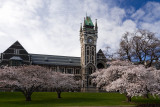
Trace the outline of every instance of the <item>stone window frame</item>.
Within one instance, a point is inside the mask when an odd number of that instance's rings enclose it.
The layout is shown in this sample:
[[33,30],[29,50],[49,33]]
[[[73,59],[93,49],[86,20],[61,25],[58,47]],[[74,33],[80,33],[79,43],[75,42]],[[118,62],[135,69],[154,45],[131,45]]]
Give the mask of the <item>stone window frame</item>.
[[14,49],[14,54],[19,55],[19,49]]
[[[80,69],[76,68],[74,74],[80,74]],[[77,73],[77,72],[79,72]],[[78,71],[77,71],[78,70]]]
[[[73,70],[74,72],[73,68],[66,68],[66,73],[69,74],[74,74],[74,73]],[[68,73],[68,70],[72,70],[70,72],[72,73]]]

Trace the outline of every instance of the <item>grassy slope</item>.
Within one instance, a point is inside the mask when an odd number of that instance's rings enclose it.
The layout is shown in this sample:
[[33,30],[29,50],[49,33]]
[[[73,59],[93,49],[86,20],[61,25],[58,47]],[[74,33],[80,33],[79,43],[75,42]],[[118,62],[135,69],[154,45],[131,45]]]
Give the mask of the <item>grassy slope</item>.
[[[62,93],[62,97],[61,99],[57,99],[57,97],[56,93],[46,92],[35,92],[32,96],[32,101],[30,102],[26,102],[23,95],[21,93],[17,92],[0,92],[0,107],[23,107],[21,106],[29,107],[44,107],[63,106],[97,106],[114,105],[132,105],[136,103],[127,103],[126,104],[124,95],[123,95],[116,93]],[[140,98],[133,98],[133,102],[140,103],[145,103],[149,102],[154,103],[158,103],[159,101],[158,99],[154,99],[152,98],[148,100]]]

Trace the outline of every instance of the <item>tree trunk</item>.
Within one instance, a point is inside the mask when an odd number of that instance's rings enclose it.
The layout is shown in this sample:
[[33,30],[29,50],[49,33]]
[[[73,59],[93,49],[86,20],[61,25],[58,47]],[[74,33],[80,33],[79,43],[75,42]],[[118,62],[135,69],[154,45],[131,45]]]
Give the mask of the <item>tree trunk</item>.
[[149,98],[149,91],[146,85],[145,90],[146,88],[146,93],[142,96],[147,99]]
[[57,98],[61,98],[61,91],[57,91]]
[[26,101],[31,101],[31,95],[27,95],[26,97],[25,95]]
[[130,96],[126,96],[126,100],[127,102],[131,102],[131,97]]
[[26,101],[31,101],[31,96],[33,92],[28,92],[22,91],[22,92],[25,97]]
[[143,96],[143,97],[147,99],[149,98],[149,94],[148,93]]
[[127,102],[131,102],[131,97],[126,94],[125,93],[126,99]]

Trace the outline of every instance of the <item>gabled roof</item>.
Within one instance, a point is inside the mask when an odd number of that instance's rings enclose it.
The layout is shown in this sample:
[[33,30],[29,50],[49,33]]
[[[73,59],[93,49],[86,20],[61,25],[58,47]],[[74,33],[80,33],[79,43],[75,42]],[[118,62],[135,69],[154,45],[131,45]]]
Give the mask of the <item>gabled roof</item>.
[[[103,59],[106,60],[106,58],[102,50],[100,49],[97,54],[97,59]],[[99,58],[99,57],[100,57],[101,58]]]
[[105,56],[102,50],[100,49],[97,54],[101,54],[100,55],[105,57]]
[[103,51],[101,49],[97,52],[99,53],[103,53]]
[[57,65],[72,66],[80,66],[80,57],[76,57],[64,56],[50,55],[36,54],[29,54],[31,55],[32,63],[35,64],[51,65]]
[[14,49],[12,48],[23,49],[26,51],[27,55],[28,53],[24,48],[19,42],[20,41],[16,41],[16,42],[12,44],[9,48],[8,48],[2,53],[6,53],[7,50],[11,48]]

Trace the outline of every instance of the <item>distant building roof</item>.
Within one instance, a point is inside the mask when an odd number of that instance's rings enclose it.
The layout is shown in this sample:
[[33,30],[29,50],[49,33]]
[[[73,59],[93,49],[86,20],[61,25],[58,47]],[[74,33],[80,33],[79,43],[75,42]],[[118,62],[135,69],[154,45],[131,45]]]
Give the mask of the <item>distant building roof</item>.
[[50,55],[36,54],[30,54],[31,56],[32,62],[33,64],[37,64],[52,65],[57,65],[72,66],[81,66],[80,63],[80,57],[74,57],[64,56]]

